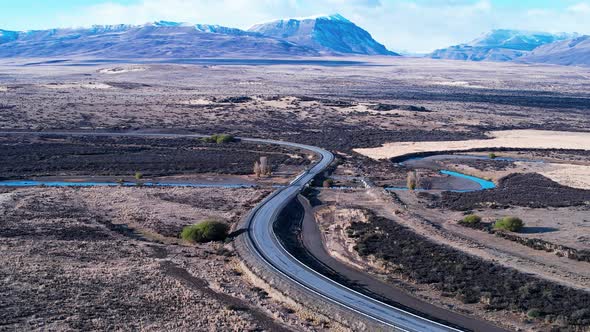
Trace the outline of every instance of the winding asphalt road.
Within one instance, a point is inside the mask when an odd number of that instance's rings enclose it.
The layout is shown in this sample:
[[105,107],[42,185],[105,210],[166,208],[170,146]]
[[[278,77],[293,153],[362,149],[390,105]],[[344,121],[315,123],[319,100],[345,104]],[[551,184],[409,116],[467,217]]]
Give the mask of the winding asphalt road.
[[282,145],[312,151],[321,156],[321,160],[310,169],[301,174],[286,187],[278,190],[268,199],[262,202],[250,216],[248,222],[248,244],[252,252],[260,256],[273,269],[314,294],[392,329],[402,331],[462,331],[424,318],[391,306],[371,298],[344,286],[322,275],[311,269],[291,255],[281,244],[273,230],[273,226],[283,208],[296,197],[315,176],[325,170],[334,158],[330,152],[317,147],[280,141],[243,139],[247,141]]
[[[318,174],[325,170],[334,158],[330,152],[317,147],[306,145],[273,140],[241,138],[246,142],[279,145],[307,150],[314,152],[321,156],[321,160],[300,175],[287,186],[276,191],[261,203],[251,212],[247,221],[248,230],[246,243],[253,254],[260,258],[263,263],[307,291],[358,314],[391,330],[419,332],[417,331],[461,331],[459,330],[427,319],[391,306],[364,295],[342,285],[312,270],[292,256],[280,243],[273,230],[273,225],[283,208],[300,193],[307,184]],[[5,131],[1,134],[100,136],[133,136],[156,137],[203,137],[203,135],[126,132],[109,133],[105,132],[53,132]]]

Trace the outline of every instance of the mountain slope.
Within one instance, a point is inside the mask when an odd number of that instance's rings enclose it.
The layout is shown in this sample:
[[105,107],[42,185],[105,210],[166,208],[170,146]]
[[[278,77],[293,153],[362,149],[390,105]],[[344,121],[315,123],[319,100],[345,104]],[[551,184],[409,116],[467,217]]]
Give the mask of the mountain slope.
[[381,44],[374,40],[370,34],[350,21],[338,14],[334,15],[299,19],[289,19],[276,21],[255,25],[248,30],[248,31],[275,38],[282,39],[319,50],[325,53],[348,54],[377,55],[399,55],[388,50]]
[[572,34],[553,34],[541,32],[529,32],[525,31],[500,29],[501,30],[494,30],[468,43],[452,46],[448,48],[436,50],[428,56],[432,58],[437,59],[468,60],[473,61],[510,61],[526,55],[534,49],[540,46],[567,39],[577,36]]
[[259,35],[236,29],[217,26],[200,25],[194,26],[180,23],[162,21],[141,26],[120,25],[110,26],[95,26],[83,29],[58,29],[23,32],[0,31],[0,57],[44,57],[67,56],[98,56],[108,58],[131,58],[164,57],[185,58],[235,56],[259,56],[263,54],[267,56],[315,56],[319,54],[316,50],[286,41]]
[[582,36],[577,38],[553,43],[539,47],[526,56],[517,60],[520,62],[554,64],[563,65],[567,65],[590,66],[590,36]]

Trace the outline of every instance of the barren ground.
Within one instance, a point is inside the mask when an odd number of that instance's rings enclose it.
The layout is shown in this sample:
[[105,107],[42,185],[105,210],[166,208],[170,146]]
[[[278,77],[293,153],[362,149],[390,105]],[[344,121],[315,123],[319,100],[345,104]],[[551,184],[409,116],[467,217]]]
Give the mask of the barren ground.
[[251,286],[243,276],[232,248],[220,244],[186,245],[172,237],[181,225],[194,223],[204,217],[214,216],[233,221],[267,192],[258,190],[181,189],[115,188],[27,188],[15,190],[2,189],[0,196],[0,247],[3,254],[0,260],[0,295],[3,313],[0,317],[0,327],[10,330],[62,330],[121,329],[205,331],[218,330],[239,331],[259,329],[276,331],[288,326],[302,330],[321,329],[326,323],[298,317],[296,312],[271,299],[265,291]]
[[[337,153],[341,164],[334,173],[338,185],[362,188],[365,180],[379,186],[405,182],[408,169],[366,157],[382,158],[422,150],[448,150],[487,146],[509,146],[589,149],[590,98],[587,68],[407,59],[367,58],[365,65],[345,66],[135,64],[79,63],[31,65],[32,60],[0,61],[0,130],[86,130],[217,133],[288,140],[326,147]],[[250,286],[239,274],[236,257],[216,245],[183,246],[174,237],[182,226],[197,219],[216,216],[234,223],[268,191],[262,190],[119,188],[55,189],[35,188],[12,190],[0,188],[0,206],[6,218],[0,219],[3,259],[0,271],[2,306],[9,309],[0,326],[24,329],[113,329],[117,328],[225,330],[278,329],[277,323],[303,329],[329,328],[329,323],[315,319],[305,320]],[[240,146],[207,146],[195,141],[168,140],[174,144],[141,140],[23,138],[19,141],[2,135],[0,177],[131,177],[137,170],[151,177],[186,179],[280,183],[308,165],[309,157],[302,152]],[[481,231],[456,225],[462,212],[426,208],[432,203],[411,193],[401,193],[401,201],[391,199],[376,189],[348,191],[323,191],[320,197],[331,205],[323,224],[362,221],[364,217],[353,209],[359,205],[408,227],[416,234],[483,259],[577,289],[590,289],[589,264],[534,249]],[[538,172],[564,185],[588,189],[588,155],[554,151],[550,153],[528,152],[526,156],[554,159],[544,165],[519,161],[505,164],[445,162],[449,168],[497,180],[512,173]],[[486,221],[505,214],[521,215],[529,227],[550,231],[522,234],[580,249],[588,247],[587,207],[478,209]],[[456,301],[379,269],[380,261],[370,261],[374,271],[437,304],[490,319],[508,321],[514,327],[532,328],[538,321],[532,324],[509,312],[491,313]],[[274,179],[262,182],[248,177],[254,160],[267,154],[276,166]],[[349,242],[333,252],[338,257],[367,267],[367,257],[355,257]],[[327,237],[330,248],[338,245]],[[122,223],[138,229],[130,232]]]
[[[413,294],[449,309],[474,315],[497,322],[501,325],[507,324],[514,328],[518,327],[528,329],[533,328],[535,322],[528,322],[520,316],[510,311],[493,311],[483,310],[482,304],[466,304],[452,297],[444,296],[432,285],[415,283],[413,278],[405,273],[395,273],[395,262],[387,263],[374,257],[360,257],[355,247],[360,243],[347,232],[347,228],[354,222],[367,223],[367,216],[361,209],[368,209],[382,216],[407,227],[436,243],[448,246],[490,262],[512,268],[527,274],[531,274],[584,291],[588,289],[590,279],[588,273],[587,262],[573,262],[566,258],[560,258],[550,253],[542,253],[502,239],[469,237],[463,232],[455,232],[453,227],[443,225],[442,230],[429,220],[412,213],[413,205],[406,209],[375,189],[364,192],[357,190],[350,192],[323,190],[319,197],[326,205],[316,208],[316,217],[324,233],[327,248],[337,258],[351,265],[363,268],[395,285],[405,288]],[[424,260],[424,264],[429,264],[427,258],[418,258]],[[510,319],[506,320],[507,315]]]

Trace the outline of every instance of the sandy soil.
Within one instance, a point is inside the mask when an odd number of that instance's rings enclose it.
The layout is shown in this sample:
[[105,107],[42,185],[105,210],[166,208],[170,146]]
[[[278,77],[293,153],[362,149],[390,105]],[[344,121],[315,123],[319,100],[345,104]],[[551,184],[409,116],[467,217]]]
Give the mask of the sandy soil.
[[565,164],[551,164],[547,170],[542,170],[537,172],[561,184],[571,187],[590,190],[590,166]]
[[[204,189],[161,191],[165,196],[156,197],[156,191],[143,188],[111,188],[108,193],[104,188],[23,188],[0,194],[0,251],[0,296],[3,306],[0,325],[7,330],[52,330],[239,331],[250,330],[283,331],[285,326],[299,330],[325,330],[329,322],[300,319],[298,313],[271,299],[266,292],[249,284],[242,276],[238,260],[230,247],[217,244],[179,245],[162,237],[157,242],[148,234],[153,224],[165,228],[167,224],[192,223],[200,214],[235,215],[244,211],[229,212],[223,207],[241,206],[261,197],[261,193],[228,191],[224,194],[216,190]],[[226,197],[232,201],[213,207],[208,197],[219,198]],[[133,221],[133,229],[122,223]],[[148,222],[139,221],[144,217]]]
[[[511,207],[511,208],[500,210],[484,210],[475,212],[482,217],[485,222],[492,222],[502,217],[509,216],[516,216],[526,221],[526,227],[517,235],[527,238],[535,238],[570,247],[582,250],[590,250],[590,207],[580,207],[545,209],[537,209],[518,207]],[[459,228],[455,227],[455,223],[460,217],[459,215],[455,221],[452,217],[457,215],[446,211],[441,213],[440,217],[445,216],[446,220],[443,226],[448,226],[461,233],[468,232],[464,227]],[[571,266],[563,268],[579,272],[585,269],[590,270],[590,263],[582,264],[577,264],[581,262],[569,262],[560,258],[559,261]],[[514,250],[514,254],[522,254],[522,248],[515,247],[514,249],[502,240],[497,248]],[[494,236],[482,234],[478,236],[483,243],[490,244],[490,239]],[[590,278],[590,273],[586,275]]]
[[494,131],[489,134],[492,139],[460,141],[438,142],[409,142],[389,143],[377,148],[355,149],[356,152],[375,159],[385,159],[420,152],[451,151],[457,151],[481,148],[501,148],[499,147],[529,149],[533,148],[548,149],[575,149],[590,150],[590,133],[549,131],[535,130],[509,130],[507,131]]

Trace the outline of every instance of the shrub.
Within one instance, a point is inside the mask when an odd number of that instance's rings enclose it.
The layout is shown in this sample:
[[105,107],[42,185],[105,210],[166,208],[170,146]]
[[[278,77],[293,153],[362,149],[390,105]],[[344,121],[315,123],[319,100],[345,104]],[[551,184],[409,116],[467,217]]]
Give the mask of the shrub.
[[538,309],[535,308],[531,309],[527,312],[527,317],[533,319],[533,318],[537,318],[542,316],[542,312]]
[[229,227],[226,223],[218,221],[212,220],[206,220],[201,223],[184,227],[180,235],[181,238],[187,241],[191,242],[202,243],[216,241],[224,241],[228,235]]
[[481,222],[482,218],[480,216],[473,214],[472,214],[465,216],[460,222],[460,223],[465,224],[477,224]]
[[333,186],[334,182],[332,179],[327,179],[323,181],[322,186],[325,188],[331,188]]
[[524,226],[524,222],[520,219],[516,217],[506,217],[499,219],[495,222],[494,227],[494,229],[499,230],[504,230],[512,232],[517,232],[521,230]]
[[143,174],[139,172],[136,172],[134,176],[136,180],[141,180],[143,178]]
[[214,143],[221,144],[228,143],[236,141],[235,137],[231,135],[225,134],[216,134],[209,137],[204,138],[201,140],[207,143]]
[[497,155],[495,153],[491,152],[488,154],[488,157],[491,159],[496,159],[497,157]]
[[235,139],[233,136],[225,134],[222,134],[218,135],[213,135],[213,137],[215,140],[217,144],[229,143],[235,141]]

